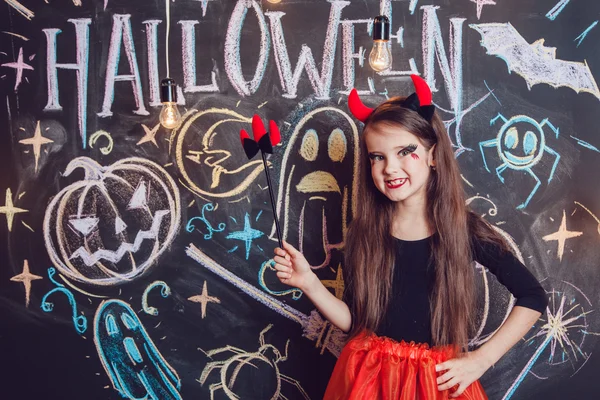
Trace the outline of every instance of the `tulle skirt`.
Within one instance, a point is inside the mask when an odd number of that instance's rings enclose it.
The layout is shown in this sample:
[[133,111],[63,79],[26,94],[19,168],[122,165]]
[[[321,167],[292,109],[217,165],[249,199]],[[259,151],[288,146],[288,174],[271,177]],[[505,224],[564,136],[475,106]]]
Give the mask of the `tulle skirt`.
[[[443,373],[435,372],[435,365],[452,358],[455,352],[450,348],[430,347],[426,344],[398,342],[388,338],[372,335],[360,334],[346,344],[336,364],[325,393],[324,400],[365,400],[370,399],[393,400],[448,400],[452,390],[439,391],[436,378]],[[484,400],[488,399],[479,381],[475,381],[456,399],[467,400]]]

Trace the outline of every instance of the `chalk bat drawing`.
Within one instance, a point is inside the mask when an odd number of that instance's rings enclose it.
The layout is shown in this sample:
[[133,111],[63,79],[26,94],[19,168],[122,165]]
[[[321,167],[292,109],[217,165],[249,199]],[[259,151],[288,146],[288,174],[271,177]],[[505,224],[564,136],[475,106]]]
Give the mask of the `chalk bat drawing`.
[[248,375],[260,380],[261,384],[265,382],[275,382],[271,395],[266,395],[265,399],[275,400],[279,399],[298,398],[297,394],[293,397],[288,393],[282,394],[282,383],[290,384],[295,387],[301,396],[305,399],[310,399],[298,381],[280,372],[278,364],[287,360],[290,340],[286,341],[285,354],[274,346],[265,342],[264,334],[274,326],[271,324],[261,331],[259,338],[260,347],[256,352],[250,352],[228,345],[222,348],[215,349],[205,352],[210,358],[227,353],[231,354],[226,360],[209,362],[205,367],[200,377],[199,382],[204,385],[212,371],[217,370],[220,378],[218,383],[214,383],[209,386],[212,400],[218,390],[222,390],[230,400],[244,398],[235,392],[236,381],[239,377]]
[[556,58],[556,48],[544,46],[544,39],[539,39],[530,45],[510,23],[491,23],[489,24],[471,24],[470,26],[482,35],[481,43],[489,55],[494,55],[504,60],[507,64],[509,73],[514,72],[524,78],[529,89],[536,84],[547,84],[553,87],[568,87],[578,92],[587,92],[600,99],[600,92],[590,69],[586,62],[567,61]]
[[555,157],[548,179],[548,184],[552,179],[561,156],[546,144],[545,134],[543,127],[546,126],[552,130],[558,139],[559,131],[547,118],[539,122],[528,116],[518,115],[507,120],[502,114],[499,114],[489,122],[492,127],[499,119],[504,122],[496,138],[480,142],[479,145],[486,171],[491,172],[487,164],[484,148],[495,147],[502,164],[494,170],[500,181],[504,183],[502,172],[508,168],[515,170],[520,170],[528,173],[535,179],[536,184],[524,202],[517,207],[517,209],[525,209],[542,183],[532,169],[541,159],[545,152]]
[[232,137],[238,140],[238,133],[241,129],[250,127],[251,119],[229,109],[217,108],[211,108],[200,112],[192,110],[188,119],[183,122],[181,128],[175,133],[176,137],[175,157],[177,166],[183,178],[182,184],[193,193],[204,198],[226,198],[231,201],[245,197],[246,191],[263,171],[263,165],[261,160],[248,161],[241,146],[233,146],[229,140]]
[[41,307],[44,312],[51,312],[55,305],[47,299],[53,294],[59,292],[64,294],[67,298],[72,309],[72,318],[75,328],[79,334],[83,334],[87,329],[87,318],[83,315],[78,315],[76,302],[72,292],[63,285],[54,279],[56,271],[52,266],[48,270],[48,277],[57,287],[49,291],[42,299]]
[[128,282],[142,275],[168,247],[178,231],[181,216],[179,191],[174,181],[162,167],[152,161],[135,157],[127,158],[106,167],[87,157],[74,158],[67,166],[62,176],[68,176],[80,168],[85,172],[84,178],[62,189],[52,200],[46,210],[43,227],[46,248],[53,263],[59,271],[74,280],[95,285],[111,285]]
[[124,397],[130,399],[178,400],[182,398],[179,392],[181,385],[180,379],[175,371],[162,356],[149,336],[136,314],[127,303],[116,299],[111,299],[101,303],[96,312],[94,320],[94,342],[101,362],[114,388]]
[[191,243],[186,250],[186,254],[205,268],[218,275],[225,280],[236,287],[255,300],[261,303],[270,309],[287,318],[300,324],[303,329],[303,336],[312,341],[315,341],[315,347],[320,348],[322,355],[325,349],[338,358],[346,341],[346,336],[343,332],[323,318],[316,310],[311,311],[310,315],[305,314],[285,303],[278,300],[240,278],[216,262]]

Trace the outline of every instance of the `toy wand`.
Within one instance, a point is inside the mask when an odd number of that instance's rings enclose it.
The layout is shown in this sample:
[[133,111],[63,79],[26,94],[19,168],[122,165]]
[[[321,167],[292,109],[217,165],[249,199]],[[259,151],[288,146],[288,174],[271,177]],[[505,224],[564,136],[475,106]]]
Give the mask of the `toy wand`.
[[255,114],[252,120],[252,128],[254,140],[250,138],[249,134],[243,129],[240,132],[240,137],[244,151],[250,160],[261,150],[262,159],[267,182],[278,239],[279,247],[283,249],[282,237],[279,222],[277,216],[274,196],[271,179],[266,157],[266,153],[273,154],[273,147],[279,143],[281,138],[279,129],[273,119],[269,123],[269,132],[267,132],[262,121],[259,116]]

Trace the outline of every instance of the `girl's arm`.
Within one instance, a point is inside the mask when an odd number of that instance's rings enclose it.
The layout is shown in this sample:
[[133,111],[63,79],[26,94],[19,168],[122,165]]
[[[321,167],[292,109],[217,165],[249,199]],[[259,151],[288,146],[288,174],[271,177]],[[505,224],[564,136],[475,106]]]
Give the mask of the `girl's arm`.
[[437,378],[438,388],[441,391],[453,388],[457,389],[449,397],[458,397],[472,383],[478,379],[527,333],[541,315],[539,311],[520,306],[515,306],[504,323],[491,339],[475,351],[467,353],[464,357],[455,358],[436,365],[436,371],[446,371],[443,375]]
[[278,277],[282,283],[298,288],[304,292],[325,318],[344,332],[348,332],[351,328],[352,320],[349,308],[344,302],[336,297],[325,287],[311,268],[304,256],[291,245],[284,241],[284,249],[276,248],[274,259]]

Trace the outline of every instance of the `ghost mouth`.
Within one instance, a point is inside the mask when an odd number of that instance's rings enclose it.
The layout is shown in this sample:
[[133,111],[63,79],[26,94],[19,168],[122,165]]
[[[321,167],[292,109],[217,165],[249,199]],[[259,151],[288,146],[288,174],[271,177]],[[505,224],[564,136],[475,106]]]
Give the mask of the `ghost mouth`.
[[407,182],[408,178],[396,178],[398,179],[389,180],[385,181],[386,186],[391,189],[393,189],[398,188],[402,186]]

